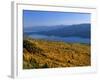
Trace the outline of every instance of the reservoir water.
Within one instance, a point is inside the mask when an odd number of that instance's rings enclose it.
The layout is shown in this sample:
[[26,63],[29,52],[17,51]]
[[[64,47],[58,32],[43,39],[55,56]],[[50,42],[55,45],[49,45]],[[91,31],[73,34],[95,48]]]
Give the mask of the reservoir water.
[[89,38],[85,38],[77,37],[64,37],[54,36],[50,36],[37,34],[33,34],[28,36],[34,39],[42,39],[54,41],[61,41],[65,42],[78,43],[83,43],[90,44],[90,42],[91,42]]

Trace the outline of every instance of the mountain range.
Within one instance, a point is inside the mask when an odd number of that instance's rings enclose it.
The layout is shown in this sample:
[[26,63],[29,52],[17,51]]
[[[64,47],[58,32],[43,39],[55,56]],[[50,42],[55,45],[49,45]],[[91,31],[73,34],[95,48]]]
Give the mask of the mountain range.
[[[91,37],[91,24],[77,24],[73,25],[58,25],[58,29],[56,25],[56,27],[54,26],[48,28],[44,28],[41,30],[37,30],[36,32],[32,31],[24,32],[26,35],[37,34],[49,36],[53,36],[66,37],[76,37],[89,38]],[[54,29],[54,27],[55,27],[55,28]]]

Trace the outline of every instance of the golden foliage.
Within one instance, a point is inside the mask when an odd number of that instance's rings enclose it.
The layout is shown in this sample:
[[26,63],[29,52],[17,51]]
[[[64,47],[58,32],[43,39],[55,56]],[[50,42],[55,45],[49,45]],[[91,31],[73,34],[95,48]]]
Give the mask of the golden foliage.
[[[91,65],[91,61],[90,56],[91,58],[90,49],[90,45],[77,43],[68,43],[64,42],[50,41],[44,40],[33,39],[29,39],[25,40],[24,43],[27,46],[23,45],[23,69],[27,69],[42,68],[50,68],[65,67],[72,67],[85,66],[89,66]],[[26,41],[27,43],[27,45],[25,42]],[[31,47],[28,46],[32,45],[31,46]]]

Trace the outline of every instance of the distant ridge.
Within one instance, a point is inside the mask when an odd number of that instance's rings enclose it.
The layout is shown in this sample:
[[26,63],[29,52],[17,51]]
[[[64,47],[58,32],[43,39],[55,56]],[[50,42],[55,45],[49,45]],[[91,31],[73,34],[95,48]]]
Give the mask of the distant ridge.
[[[26,35],[37,34],[45,35],[50,36],[54,36],[67,37],[76,37],[89,38],[91,37],[91,25],[89,24],[76,24],[74,25],[58,25],[59,27],[55,29],[51,30],[50,28],[50,30],[46,30],[46,28],[44,31],[30,32],[25,32]],[[53,27],[53,26],[52,25],[52,27]],[[54,25],[54,27],[55,27],[55,26]]]
[[91,28],[91,25],[89,24],[77,24],[79,25],[74,25],[66,26],[66,25],[58,29],[47,31],[38,32],[38,34],[41,34],[50,36],[54,36],[67,37],[72,37],[70,36],[75,37],[73,36],[77,37],[88,38],[90,38],[91,34],[91,30],[90,32]]

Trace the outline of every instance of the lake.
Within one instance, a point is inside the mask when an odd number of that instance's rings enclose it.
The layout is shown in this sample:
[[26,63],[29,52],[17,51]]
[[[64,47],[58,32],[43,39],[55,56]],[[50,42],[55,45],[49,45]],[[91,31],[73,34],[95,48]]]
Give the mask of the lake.
[[90,44],[90,39],[88,38],[74,37],[65,37],[51,36],[43,35],[37,34],[33,34],[28,36],[35,39],[42,39],[54,41],[61,41],[65,42],[78,43],[83,43]]

